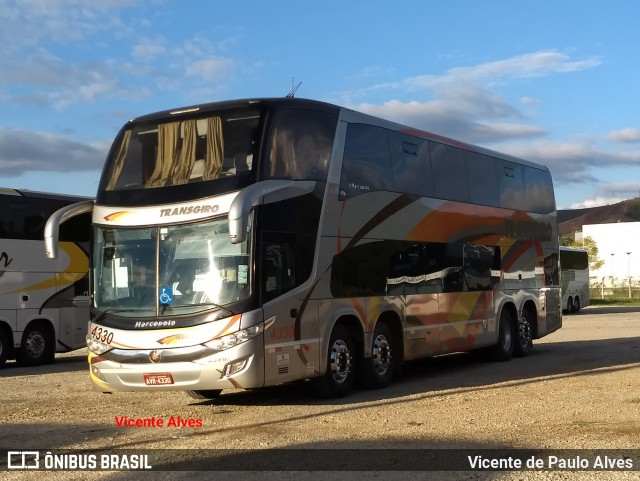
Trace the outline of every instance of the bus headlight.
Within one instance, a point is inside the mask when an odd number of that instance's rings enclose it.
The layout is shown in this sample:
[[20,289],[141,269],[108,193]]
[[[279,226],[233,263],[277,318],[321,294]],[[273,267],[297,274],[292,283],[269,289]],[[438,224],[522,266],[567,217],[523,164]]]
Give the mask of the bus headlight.
[[86,337],[87,346],[90,351],[98,355],[105,354],[103,353],[107,352],[112,349],[109,345],[105,343],[100,341],[89,334]]
[[257,336],[267,330],[275,321],[275,316],[265,321],[258,324],[215,339],[204,344],[206,346],[218,351],[226,350],[243,343]]

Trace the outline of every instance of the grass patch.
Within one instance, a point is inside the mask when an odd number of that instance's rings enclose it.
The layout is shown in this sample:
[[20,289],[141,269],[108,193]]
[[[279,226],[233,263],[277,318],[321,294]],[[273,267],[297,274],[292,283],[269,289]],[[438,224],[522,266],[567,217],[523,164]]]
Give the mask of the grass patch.
[[618,298],[605,298],[605,299],[590,297],[590,305],[599,306],[640,306],[640,299]]

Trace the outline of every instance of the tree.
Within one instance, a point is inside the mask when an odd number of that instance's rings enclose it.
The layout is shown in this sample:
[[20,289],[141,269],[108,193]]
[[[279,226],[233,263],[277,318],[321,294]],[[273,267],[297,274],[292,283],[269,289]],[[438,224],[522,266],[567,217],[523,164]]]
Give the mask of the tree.
[[589,262],[589,268],[591,272],[600,269],[606,263],[598,257],[598,248],[596,243],[593,238],[588,236],[583,238],[581,242],[575,240],[569,237],[560,237],[559,244],[563,246],[584,249],[587,251]]

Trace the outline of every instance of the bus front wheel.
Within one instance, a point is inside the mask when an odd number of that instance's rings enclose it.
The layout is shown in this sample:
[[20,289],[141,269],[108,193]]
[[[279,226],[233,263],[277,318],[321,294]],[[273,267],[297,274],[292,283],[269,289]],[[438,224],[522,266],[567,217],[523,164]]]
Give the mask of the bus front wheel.
[[330,338],[327,359],[327,366],[325,374],[320,377],[312,379],[312,384],[314,392],[320,397],[325,398],[340,398],[345,396],[352,389],[355,377],[354,348],[354,342],[349,332],[345,326],[339,324],[334,327]]
[[35,366],[52,362],[55,354],[53,337],[43,322],[36,322],[29,325],[24,332],[19,350],[16,359],[19,364],[23,366]]

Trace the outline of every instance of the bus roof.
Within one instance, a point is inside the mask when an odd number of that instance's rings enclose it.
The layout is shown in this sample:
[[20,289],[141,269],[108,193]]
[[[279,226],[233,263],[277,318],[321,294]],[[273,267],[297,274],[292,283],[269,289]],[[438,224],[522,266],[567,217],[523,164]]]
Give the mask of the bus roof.
[[382,118],[360,112],[353,109],[317,100],[287,97],[274,98],[236,99],[194,105],[150,113],[130,120],[128,123],[137,122],[155,121],[183,115],[193,114],[197,112],[202,113],[224,109],[232,109],[253,106],[263,106],[268,108],[285,107],[311,108],[337,112],[341,112],[341,120],[352,123],[368,123],[418,137],[494,157],[539,169],[549,171],[547,166],[482,147],[464,142],[445,136],[419,129]]

